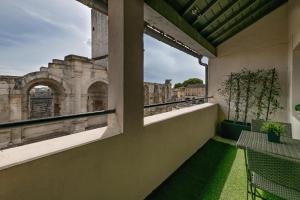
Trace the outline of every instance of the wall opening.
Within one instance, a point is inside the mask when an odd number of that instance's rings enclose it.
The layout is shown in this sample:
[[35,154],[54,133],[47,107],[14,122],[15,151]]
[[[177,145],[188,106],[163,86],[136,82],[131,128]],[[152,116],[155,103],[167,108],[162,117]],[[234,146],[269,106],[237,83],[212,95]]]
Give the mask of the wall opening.
[[53,88],[46,85],[38,85],[31,87],[28,91],[27,95],[28,101],[28,118],[31,119],[43,118],[62,115],[61,114],[61,92]]
[[107,109],[108,97],[108,88],[107,84],[99,81],[97,82],[92,84],[88,89],[87,112],[99,111]]

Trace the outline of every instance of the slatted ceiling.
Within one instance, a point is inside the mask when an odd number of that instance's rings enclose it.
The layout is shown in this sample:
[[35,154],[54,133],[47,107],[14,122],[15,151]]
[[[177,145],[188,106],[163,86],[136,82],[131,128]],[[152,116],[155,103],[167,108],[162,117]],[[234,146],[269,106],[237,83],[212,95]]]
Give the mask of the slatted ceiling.
[[170,4],[171,4],[174,9],[177,10],[178,13],[180,13],[184,11],[184,7],[186,7],[187,3],[188,5],[190,1],[193,1],[191,0],[165,0]]
[[259,9],[254,11],[255,12],[251,15],[245,16],[245,17],[238,25],[233,27],[229,30],[213,41],[211,42],[215,45],[218,45],[228,39],[233,36],[241,30],[265,16],[267,12],[268,13],[271,12],[275,9],[281,4],[280,1],[276,0],[275,0],[271,3],[269,2]]
[[214,15],[214,16],[210,18],[210,20],[204,23],[201,23],[197,28],[201,34],[206,34],[204,33],[212,27],[210,26],[214,26],[214,24],[219,23],[221,17],[222,18],[227,18],[228,14],[232,13],[232,9],[238,5],[239,4],[240,4],[239,0],[236,0],[232,1],[225,6],[220,9],[220,11]]
[[192,24],[197,18],[200,15],[202,15],[202,13],[207,11],[213,3],[217,1],[218,0],[195,0],[185,11],[182,16],[190,23]]
[[237,0],[220,0],[212,6],[210,10],[203,15],[199,15],[192,25],[197,29],[200,30],[207,26],[211,22],[222,14],[223,10],[227,8],[235,2],[239,1]]
[[[247,2],[245,0],[242,5],[242,2],[239,2],[233,6],[230,10],[222,15],[223,16],[217,19],[213,24],[208,26],[200,32],[209,39],[211,40],[215,37],[217,37],[217,34],[224,32],[224,31],[229,28],[227,27],[232,25],[239,20],[239,18],[243,17],[244,13],[247,13],[252,10],[250,9],[257,6],[260,2],[260,1],[251,0]],[[268,0],[263,0],[266,1],[270,1]]]
[[[146,3],[151,6],[173,23],[180,28],[193,38],[200,38],[196,41],[212,53],[216,52],[215,47],[227,40],[234,35],[246,28],[277,8],[289,0],[145,0]],[[168,9],[168,12],[164,11]]]

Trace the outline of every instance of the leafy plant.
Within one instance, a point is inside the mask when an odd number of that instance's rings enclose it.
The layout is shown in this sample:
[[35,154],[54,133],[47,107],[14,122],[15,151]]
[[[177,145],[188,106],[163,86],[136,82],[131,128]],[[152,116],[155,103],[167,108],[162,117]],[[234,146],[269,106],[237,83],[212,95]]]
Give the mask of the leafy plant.
[[233,99],[235,107],[235,116],[234,120],[237,121],[239,120],[240,116],[241,108],[240,110],[241,98],[241,77],[240,73],[237,73],[233,75],[232,80],[233,85],[232,89],[233,97],[234,97]]
[[228,106],[227,119],[230,120],[232,103],[234,106],[234,121],[238,121],[241,117],[240,113],[243,111],[243,122],[246,123],[247,122],[249,113],[255,114],[256,118],[259,119],[266,118],[264,119],[268,120],[270,116],[277,110],[282,108],[279,100],[281,88],[280,87],[278,74],[275,68],[270,70],[262,70],[252,71],[245,69],[240,72],[236,73],[231,73],[228,77],[222,84],[222,88],[218,90],[219,94],[224,97],[224,99]]
[[259,70],[255,73],[257,73],[256,80],[255,80],[257,84],[256,91],[254,94],[254,96],[256,104],[256,111],[255,116],[256,114],[256,119],[261,119],[261,117],[264,113],[264,111],[266,107],[264,99],[265,100],[267,96],[266,90],[267,91],[268,76],[268,71],[264,70]]
[[183,86],[182,83],[175,83],[174,88],[176,88],[174,89],[179,88]]
[[198,78],[191,78],[187,80],[186,80],[181,84],[185,87],[189,85],[198,84],[203,84],[203,80],[202,80]]
[[232,73],[228,76],[230,77],[223,82],[222,83],[222,88],[217,90],[219,91],[218,92],[223,96],[225,101],[228,105],[227,116],[227,120],[231,119],[230,118],[231,105],[232,97],[232,91],[233,83],[232,85],[233,79],[233,73]]
[[270,76],[269,74],[270,79],[269,84],[269,91],[267,99],[267,108],[266,117],[266,121],[268,120],[270,115],[274,113],[277,109],[282,109],[282,106],[280,105],[279,98],[281,89],[280,89],[278,73],[276,71],[274,67],[273,69],[269,71]]
[[275,122],[267,122],[263,123],[263,124],[261,128],[261,132],[264,133],[268,134],[271,133],[275,134],[279,136],[285,131],[284,126],[279,123]]
[[298,104],[295,106],[295,110],[300,112],[300,104]]
[[243,93],[241,96],[241,101],[244,105],[243,111],[244,109],[244,115],[243,122],[246,123],[247,121],[248,114],[250,109],[253,107],[254,103],[253,93],[255,92],[256,87],[255,83],[257,74],[256,72],[251,72],[250,70],[244,69],[243,69],[240,74],[241,80],[241,91],[243,91]]

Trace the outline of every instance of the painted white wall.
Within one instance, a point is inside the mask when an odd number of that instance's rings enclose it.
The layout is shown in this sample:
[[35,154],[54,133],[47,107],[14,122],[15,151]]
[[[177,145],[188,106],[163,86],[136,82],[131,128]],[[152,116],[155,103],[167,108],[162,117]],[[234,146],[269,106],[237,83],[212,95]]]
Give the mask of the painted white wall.
[[[272,118],[281,121],[288,121],[288,82],[287,78],[288,70],[288,8],[286,4],[285,4],[265,17],[228,40],[218,47],[218,57],[210,59],[209,64],[209,96],[214,96],[216,101],[220,106],[219,120],[223,120],[227,112],[227,106],[220,95],[219,95],[217,90],[221,87],[221,84],[231,72],[238,72],[243,68],[254,69],[271,68],[275,67],[279,73],[279,77],[282,90],[281,98],[281,102],[284,108],[285,109],[276,113]],[[232,110],[232,116],[234,113]]]
[[289,74],[288,73],[289,79],[290,92],[289,95],[289,113],[290,121],[293,127],[293,137],[300,139],[300,116],[296,113],[294,109],[296,105],[300,103],[300,94],[299,90],[300,86],[300,33],[300,0],[290,0],[288,3],[288,7],[289,11],[288,15],[289,35],[289,48],[288,52],[289,54],[288,58]]

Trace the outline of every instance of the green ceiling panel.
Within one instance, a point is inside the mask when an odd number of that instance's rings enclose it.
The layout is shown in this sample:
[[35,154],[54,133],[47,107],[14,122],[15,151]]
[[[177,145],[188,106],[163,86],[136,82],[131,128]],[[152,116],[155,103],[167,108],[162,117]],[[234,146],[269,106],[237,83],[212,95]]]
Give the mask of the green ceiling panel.
[[288,0],[144,0],[152,7],[161,8],[166,6],[165,4],[173,8],[172,12],[177,12],[176,15],[168,13],[168,11],[160,11],[161,14],[176,25],[174,22],[180,18],[179,26],[184,24],[184,26],[178,28],[183,28],[185,33],[190,32],[194,39],[198,38],[200,43],[205,44],[204,46],[210,48],[210,51],[214,51],[212,47],[216,47],[236,34],[271,12],[286,2]]

